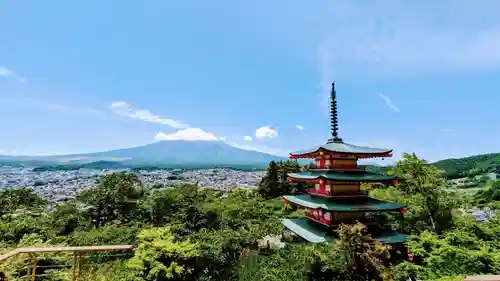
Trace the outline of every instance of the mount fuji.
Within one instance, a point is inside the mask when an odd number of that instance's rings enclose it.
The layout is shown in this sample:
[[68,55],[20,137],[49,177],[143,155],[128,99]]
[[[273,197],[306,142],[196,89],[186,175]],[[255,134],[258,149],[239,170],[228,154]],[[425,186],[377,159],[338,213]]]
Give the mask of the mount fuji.
[[83,165],[87,166],[92,165],[119,167],[201,167],[222,166],[226,167],[239,166],[247,166],[264,167],[271,161],[285,160],[286,158],[265,153],[237,148],[220,141],[180,141],[162,141],[137,147],[113,150],[101,152],[78,154],[46,156],[0,156],[0,164],[9,165],[37,166],[50,165]]

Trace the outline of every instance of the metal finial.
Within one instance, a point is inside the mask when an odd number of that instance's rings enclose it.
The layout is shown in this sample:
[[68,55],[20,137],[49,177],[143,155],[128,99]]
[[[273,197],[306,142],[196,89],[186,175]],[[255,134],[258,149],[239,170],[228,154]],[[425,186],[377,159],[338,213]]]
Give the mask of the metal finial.
[[338,135],[338,119],[337,104],[335,87],[335,83],[332,83],[331,98],[330,112],[331,124],[331,138],[327,141],[330,142],[342,142],[342,140]]

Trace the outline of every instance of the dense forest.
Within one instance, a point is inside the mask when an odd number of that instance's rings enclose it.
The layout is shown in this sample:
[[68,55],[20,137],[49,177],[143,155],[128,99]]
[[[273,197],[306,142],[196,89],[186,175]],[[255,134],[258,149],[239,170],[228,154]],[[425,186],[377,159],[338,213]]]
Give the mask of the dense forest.
[[492,153],[490,154],[476,155],[468,157],[455,159],[453,158],[442,160],[432,164],[443,170],[447,178],[451,179],[463,177],[474,176],[482,174],[489,172],[499,172],[500,166],[500,153]]
[[[413,260],[394,263],[383,262],[389,253],[388,246],[365,243],[364,225],[343,225],[338,229],[339,237],[338,242],[326,244],[301,243],[284,231],[280,219],[302,216],[300,212],[283,203],[279,196],[300,191],[305,187],[286,182],[286,173],[309,168],[292,161],[271,162],[258,190],[234,189],[228,193],[196,187],[192,185],[144,187],[135,173],[118,173],[104,176],[96,187],[79,192],[76,198],[56,205],[41,198],[30,188],[0,190],[0,234],[2,253],[20,247],[59,245],[133,245],[136,251],[127,255],[94,254],[86,258],[82,270],[82,280],[152,280],[235,280],[239,281],[262,280],[270,281],[343,280],[462,280],[464,275],[500,273],[500,218],[494,216],[485,221],[478,221],[468,212],[473,208],[487,208],[494,211],[500,206],[500,182],[496,182],[488,189],[473,195],[450,192],[443,189],[444,171],[412,154],[405,154],[403,159],[387,172],[399,177],[398,185],[379,188],[367,186],[373,197],[406,204],[404,231],[411,235],[409,246],[413,255]],[[71,280],[71,256],[63,254],[47,255],[42,257],[38,280]],[[26,274],[26,268],[21,256],[7,260],[0,268],[11,280],[21,280]]]

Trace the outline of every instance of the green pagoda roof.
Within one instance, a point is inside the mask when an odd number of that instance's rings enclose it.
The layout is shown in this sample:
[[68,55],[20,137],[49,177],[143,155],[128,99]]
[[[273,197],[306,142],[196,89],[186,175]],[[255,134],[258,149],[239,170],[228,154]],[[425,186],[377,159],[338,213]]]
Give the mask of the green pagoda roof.
[[360,146],[355,145],[338,141],[330,141],[320,146],[305,150],[290,153],[290,157],[295,157],[303,155],[314,154],[320,150],[324,150],[332,152],[354,154],[371,154],[375,155],[386,154],[390,154],[392,151],[392,149],[373,148]]
[[290,202],[307,208],[316,209],[320,208],[326,210],[340,212],[359,212],[382,211],[398,211],[404,208],[406,206],[399,204],[380,200],[368,197],[364,198],[346,199],[330,199],[322,197],[317,197],[306,194],[300,195],[286,195],[282,197]]
[[[284,219],[283,224],[290,230],[303,238],[308,241],[313,243],[330,242],[336,239],[335,238],[327,235],[327,230],[317,225],[306,218],[302,218],[298,219]],[[395,231],[388,231],[376,236],[372,236],[372,239],[376,240],[382,243],[388,244],[392,244],[408,242],[408,235]]]
[[307,218],[301,218],[299,219],[283,219],[282,221],[285,226],[293,232],[300,236],[306,240],[313,243],[329,242],[334,239],[326,235],[327,231],[321,228],[313,227]]
[[293,173],[289,173],[288,176],[292,178],[298,179],[309,180],[314,180],[320,178],[337,181],[351,181],[374,182],[392,181],[397,177],[387,175],[383,175],[366,171],[339,171],[329,170],[327,171],[312,171]]

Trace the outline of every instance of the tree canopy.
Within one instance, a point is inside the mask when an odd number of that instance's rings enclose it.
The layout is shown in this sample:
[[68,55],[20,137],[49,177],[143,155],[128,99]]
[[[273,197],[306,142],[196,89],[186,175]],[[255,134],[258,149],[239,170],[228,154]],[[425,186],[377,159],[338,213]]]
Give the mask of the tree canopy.
[[[297,242],[296,238],[284,229],[280,220],[302,216],[302,212],[282,203],[280,195],[303,192],[307,186],[290,183],[286,179],[286,173],[309,169],[293,161],[271,162],[258,189],[254,190],[235,188],[228,192],[199,188],[193,185],[166,186],[158,183],[154,188],[145,188],[135,173],[117,173],[104,176],[96,187],[81,191],[74,199],[55,205],[41,198],[30,188],[0,190],[0,201],[2,205],[0,227],[0,244],[3,251],[22,246],[131,244],[136,248],[132,256],[116,257],[97,254],[89,257],[83,269],[84,280],[236,280],[240,281],[259,280],[281,281],[344,280],[459,280],[464,274],[500,274],[500,218],[493,216],[487,221],[477,221],[470,213],[470,209],[487,207],[493,211],[497,210],[500,186],[497,181],[474,197],[444,190],[445,180],[443,171],[412,154],[405,154],[402,159],[388,171],[400,179],[397,185],[374,189],[370,193],[374,197],[406,204],[408,210],[403,221],[387,214],[387,221],[397,227],[402,223],[404,230],[410,234],[409,248],[413,256],[412,261],[388,262],[390,246],[366,242],[367,232],[363,224],[343,225],[338,230],[338,242],[314,244]],[[43,280],[69,280],[71,257],[67,255],[43,256]],[[2,270],[13,280],[19,280],[26,273],[22,259],[16,258],[1,265]]]

